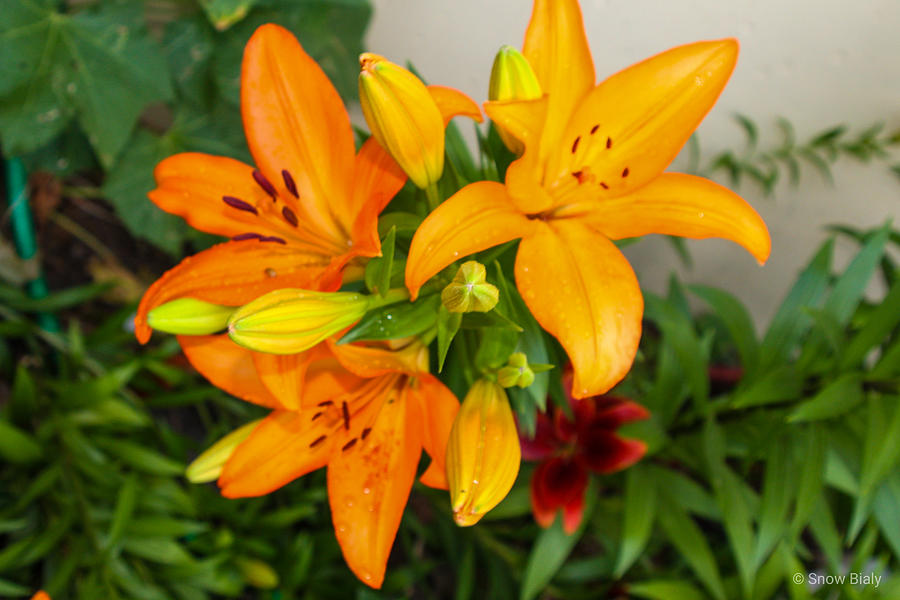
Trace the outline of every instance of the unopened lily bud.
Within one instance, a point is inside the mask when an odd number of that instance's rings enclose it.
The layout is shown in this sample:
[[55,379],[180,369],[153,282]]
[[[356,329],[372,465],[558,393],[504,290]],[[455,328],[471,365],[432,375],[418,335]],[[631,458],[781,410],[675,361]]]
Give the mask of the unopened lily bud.
[[520,465],[521,453],[516,426],[510,405],[504,389],[495,382],[481,379],[471,387],[463,402],[452,427],[447,447],[446,468],[452,507],[456,523],[461,526],[470,526],[477,522],[506,496],[515,481]]
[[223,331],[226,327],[229,319],[236,307],[222,306],[191,298],[181,298],[163,304],[150,311],[147,316],[147,322],[150,327],[159,331],[176,334],[187,335],[207,335]]
[[249,557],[236,557],[235,563],[246,581],[252,586],[261,589],[272,589],[277,587],[279,583],[279,578],[277,572],[268,564],[258,559]]
[[370,305],[370,297],[356,292],[323,292],[285,288],[268,293],[236,310],[228,324],[229,337],[238,344],[255,351],[277,354],[294,354],[304,351],[357,322],[366,312]]
[[185,474],[187,479],[193,483],[204,483],[216,480],[220,475],[223,467],[233,453],[237,446],[247,439],[262,419],[258,419],[236,429],[223,437],[198,456],[187,468]]
[[[489,87],[489,100],[496,101],[531,100],[541,98],[543,93],[539,82],[528,60],[518,50],[505,44],[499,51],[495,58],[491,73]],[[496,128],[502,140],[509,150],[517,155],[522,153],[524,148],[520,142],[495,123]]]
[[497,374],[498,383],[505,388],[516,386],[523,388],[530,386],[534,382],[535,374],[528,364],[526,355],[520,352],[516,352],[509,356],[508,364],[500,369]]
[[396,161],[416,186],[423,189],[438,181],[442,175],[444,159],[444,128],[442,116],[434,100],[423,83],[409,71],[375,54],[365,53],[360,56],[359,92],[361,108],[373,135],[379,143]]
[[493,309],[499,301],[499,289],[486,281],[486,271],[483,265],[475,261],[467,261],[459,269],[452,282],[443,289],[441,295],[442,302],[447,311],[460,313],[469,312],[487,312]]

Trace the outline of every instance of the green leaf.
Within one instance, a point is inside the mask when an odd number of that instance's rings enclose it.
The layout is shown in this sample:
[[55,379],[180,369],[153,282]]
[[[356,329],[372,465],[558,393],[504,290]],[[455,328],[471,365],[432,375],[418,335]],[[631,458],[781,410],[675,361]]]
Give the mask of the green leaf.
[[592,479],[585,494],[586,504],[581,523],[576,531],[569,535],[563,530],[562,517],[558,515],[553,524],[548,528],[541,531],[535,540],[528,558],[523,574],[519,600],[530,600],[538,595],[551,580],[562,565],[584,532],[586,526],[593,512],[596,502],[596,487]]
[[0,593],[5,597],[23,597],[30,596],[33,591],[29,588],[6,580],[0,579]]
[[137,502],[138,486],[138,480],[132,475],[126,479],[119,491],[112,519],[107,537],[104,543],[104,548],[109,549],[115,547],[121,538],[132,516]]
[[835,417],[846,413],[862,401],[861,375],[857,373],[846,373],[830,383],[811,399],[799,404],[787,418],[788,422],[805,422]]
[[885,245],[890,231],[889,225],[885,225],[873,234],[840,277],[836,280],[832,291],[825,303],[824,308],[833,315],[840,324],[847,324],[863,296],[867,285],[876,269],[883,254]]
[[811,319],[802,312],[805,307],[813,306],[821,299],[828,285],[834,244],[834,239],[829,239],[820,249],[801,274],[776,313],[760,346],[761,367],[765,369],[786,360],[793,347],[809,327]]
[[702,299],[713,309],[714,313],[726,327],[736,346],[741,359],[741,364],[745,371],[745,377],[750,377],[755,370],[757,364],[759,347],[752,319],[744,306],[732,295],[722,290],[706,286],[693,285],[687,288]]
[[157,475],[170,476],[180,475],[184,473],[185,465],[164,456],[156,451],[133,442],[103,438],[96,439],[97,444],[128,465],[144,472]]
[[378,293],[381,297],[385,297],[391,286],[391,277],[394,264],[394,257],[396,237],[396,228],[392,226],[387,235],[382,239],[381,246],[382,256],[374,258],[366,265],[365,272],[365,283],[367,288],[373,293]]
[[766,454],[765,471],[763,482],[761,504],[759,512],[758,533],[754,555],[754,564],[758,567],[762,565],[766,558],[786,533],[788,524],[787,516],[794,491],[794,467],[789,449],[783,439],[779,438],[772,442]]
[[389,305],[367,313],[359,323],[341,338],[340,343],[348,343],[352,341],[377,340],[400,338],[415,335],[435,326],[440,305],[440,294],[432,294],[427,296],[422,296],[412,303],[405,303]]
[[796,538],[805,526],[824,490],[824,476],[826,441],[826,437],[819,427],[812,426],[803,434],[796,436],[797,441],[794,446],[795,464],[803,464],[803,468],[800,472],[794,513],[790,528],[792,537]]
[[441,304],[439,311],[437,322],[438,367],[438,372],[442,371],[448,350],[452,341],[458,332],[463,317],[463,313],[451,313]]
[[895,474],[888,480],[887,484],[881,487],[875,495],[873,503],[873,513],[885,539],[892,549],[896,557],[900,555],[900,513],[897,509],[900,504],[900,476]]
[[871,349],[882,342],[896,326],[900,321],[900,284],[896,284],[883,299],[877,308],[867,317],[865,324],[851,340],[843,351],[840,364],[841,370],[860,365]]
[[793,365],[780,365],[773,368],[754,380],[749,386],[739,388],[733,397],[733,407],[738,408],[744,408],[769,404],[799,398],[803,391],[804,378],[796,370]]
[[224,31],[245,17],[252,6],[256,5],[256,0],[198,0],[204,10],[211,24],[219,31]]
[[193,562],[193,557],[179,544],[174,539],[163,537],[149,537],[143,538],[127,537],[122,540],[123,551],[157,563],[178,565]]
[[83,10],[73,15],[58,13],[53,6],[44,6],[25,0],[12,0],[6,3],[3,23],[0,27],[0,53],[18,58],[9,68],[10,79],[0,87],[0,128],[6,152],[14,155],[37,149],[62,130],[69,118],[75,115],[102,164],[108,168],[128,141],[133,125],[148,103],[172,98],[172,91],[166,66],[159,47],[145,31],[142,6],[126,2],[106,2],[97,5],[96,10]]
[[641,554],[649,541],[652,525],[655,519],[657,499],[656,485],[649,470],[642,465],[637,465],[627,470],[624,501],[625,509],[621,544],[614,572],[615,578],[620,578]]
[[632,583],[628,584],[628,591],[631,596],[653,600],[703,600],[708,597],[687,581],[667,580],[655,580]]
[[720,574],[711,550],[702,532],[696,524],[677,503],[677,498],[670,496],[670,502],[665,509],[657,512],[657,518],[666,536],[709,591],[718,600],[725,600],[726,596]]
[[32,436],[4,420],[0,420],[0,455],[6,461],[19,464],[33,462],[41,458],[43,452],[40,444]]
[[197,106],[208,106],[212,90],[211,67],[215,46],[214,34],[206,20],[200,14],[194,17],[177,19],[167,23],[162,41],[163,49],[171,75],[180,93]]

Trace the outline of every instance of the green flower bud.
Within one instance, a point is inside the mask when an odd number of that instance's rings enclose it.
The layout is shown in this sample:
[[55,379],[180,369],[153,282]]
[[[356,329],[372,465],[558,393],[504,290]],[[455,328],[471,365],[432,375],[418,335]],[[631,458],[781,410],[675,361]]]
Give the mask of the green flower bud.
[[256,558],[244,557],[237,557],[234,562],[248,584],[259,589],[273,589],[277,587],[279,583],[279,579],[278,575],[270,565]]
[[442,303],[448,311],[458,313],[473,312],[487,312],[493,309],[499,301],[499,290],[493,285],[486,282],[486,271],[483,265],[475,261],[468,261],[461,266],[452,282],[445,287],[441,294]]
[[147,323],[151,328],[168,333],[187,335],[208,335],[223,331],[227,326],[229,319],[236,307],[222,306],[191,298],[181,298],[163,304],[150,311],[147,316]]
[[500,385],[505,388],[516,386],[523,388],[530,386],[534,382],[535,376],[534,371],[528,366],[526,354],[519,352],[510,355],[507,365],[497,371],[497,380]]
[[[491,73],[489,87],[489,100],[496,101],[534,100],[540,98],[543,93],[539,82],[528,60],[518,50],[505,44],[499,51],[495,58]],[[495,123],[498,132],[502,140],[509,150],[517,155],[522,153],[524,149],[520,142]]]
[[205,483],[218,479],[225,464],[231,456],[238,445],[247,438],[262,420],[258,419],[236,429],[219,440],[197,457],[187,468],[185,474],[188,480],[194,483]]

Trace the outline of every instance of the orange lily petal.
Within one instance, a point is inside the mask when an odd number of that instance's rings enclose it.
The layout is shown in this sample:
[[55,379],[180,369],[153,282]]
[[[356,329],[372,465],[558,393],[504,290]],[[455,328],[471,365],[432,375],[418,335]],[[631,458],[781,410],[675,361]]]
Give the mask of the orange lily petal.
[[40,590],[32,596],[31,600],[51,600],[51,598],[45,591],[41,590]]
[[421,452],[420,418],[417,403],[401,398],[393,402],[384,402],[369,434],[347,450],[335,454],[329,463],[327,481],[334,528],[346,562],[361,581],[374,588],[379,588],[382,584],[386,565],[415,476]]
[[290,245],[252,240],[228,242],[214,246],[193,256],[187,257],[157,280],[144,294],[135,317],[135,329],[138,340],[145,344],[152,332],[146,322],[146,314],[157,306],[176,298],[189,297],[217,304],[235,306],[245,304],[267,292],[284,287],[323,289],[336,289],[340,284],[340,273],[333,267],[331,258]]
[[684,45],[649,58],[610,77],[595,88],[581,103],[572,117],[547,167],[546,180],[556,197],[562,197],[568,189],[587,184],[595,196],[612,197],[629,193],[658,176],[671,162],[718,98],[732,72],[737,59],[738,45],[732,38]]
[[592,59],[585,34],[580,7],[577,0],[535,0],[531,19],[527,29],[522,52],[532,67],[541,85],[543,92],[549,96],[547,118],[542,137],[542,159],[555,148],[572,113],[582,99],[595,84],[595,74]]
[[409,344],[401,350],[391,350],[375,346],[367,346],[356,344],[338,344],[333,340],[328,340],[328,344],[334,355],[345,369],[361,377],[375,377],[389,373],[415,373],[428,370],[428,347],[417,341]]
[[[406,175],[393,159],[378,143],[374,137],[370,137],[362,146],[356,157],[354,167],[354,185],[350,203],[340,211],[345,227],[353,232],[354,245],[352,249],[355,255],[372,256],[380,254],[380,240],[377,229],[377,217],[406,182]],[[335,198],[336,203],[341,199]]]
[[255,353],[237,345],[226,335],[213,335],[209,336],[178,336],[178,340],[185,355],[193,367],[217,387],[238,398],[270,408],[281,408],[282,404],[263,382],[258,374],[254,359]]
[[304,381],[307,369],[314,356],[315,349],[311,349],[297,354],[279,355],[248,351],[252,354],[252,356],[258,377],[274,397],[278,398],[282,406],[289,410],[296,410],[300,407],[304,389]]
[[224,496],[231,498],[263,495],[281,487],[301,476],[325,465],[333,449],[333,437],[327,435],[332,431],[325,419],[311,420],[312,414],[292,411],[274,411],[258,425],[246,440],[239,445],[224,466],[218,483]]
[[564,219],[540,224],[535,233],[520,242],[515,268],[517,286],[530,310],[542,327],[556,337],[567,351],[575,372],[572,394],[578,398],[605,393],[623,378],[630,368],[640,340],[643,299],[634,273],[624,256],[609,240],[576,219]]
[[406,284],[413,300],[418,296],[419,289],[427,280],[458,259],[468,255],[526,235],[532,228],[532,223],[512,205],[503,185],[485,181],[468,185],[441,204],[425,219],[416,232],[411,245],[406,267]]
[[334,198],[350,198],[355,149],[350,120],[342,101],[326,75],[288,30],[273,24],[266,24],[257,29],[245,47],[241,78],[241,108],[248,145],[259,169],[284,199],[293,196],[282,172],[287,170],[296,185],[302,214],[322,235],[341,245],[345,245],[350,232],[343,231],[331,207]]
[[445,128],[453,118],[457,116],[466,116],[480,123],[484,120],[478,105],[465,94],[453,88],[443,86],[431,85],[426,88],[437,106],[442,116]]
[[525,150],[521,157],[512,163],[507,170],[505,180],[507,191],[514,204],[522,211],[528,214],[535,214],[549,209],[553,204],[553,200],[543,188],[542,163],[540,138],[547,114],[548,96],[539,99],[520,101],[497,101],[484,103],[485,111],[494,122],[522,143]]
[[460,406],[457,397],[439,380],[430,374],[421,374],[409,383],[409,398],[411,402],[418,402],[423,419],[422,434],[423,447],[431,458],[431,463],[419,479],[423,484],[439,489],[449,489],[445,467],[446,448],[452,425]]
[[612,239],[635,237],[653,233],[679,236],[698,239],[717,237],[730,240],[742,246],[762,264],[767,260],[771,249],[771,241],[765,222],[748,203],[731,190],[705,178],[680,173],[665,173],[628,195],[596,202],[584,202],[568,207],[557,215],[587,211],[581,218],[602,234]]
[[[306,371],[302,396],[300,398],[301,406],[304,410],[313,409],[323,401],[361,390],[370,380],[362,378],[346,370],[340,362],[329,354],[310,363]],[[321,349],[325,350],[321,355],[326,355],[327,347],[324,343],[312,350],[318,351]]]

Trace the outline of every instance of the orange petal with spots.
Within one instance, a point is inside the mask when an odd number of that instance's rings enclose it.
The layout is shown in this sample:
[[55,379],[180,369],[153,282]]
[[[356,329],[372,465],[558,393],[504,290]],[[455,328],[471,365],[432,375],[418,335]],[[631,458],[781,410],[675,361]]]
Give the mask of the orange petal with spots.
[[365,440],[360,440],[349,450],[335,453],[328,465],[328,491],[335,533],[348,566],[361,581],[374,588],[379,588],[383,581],[386,565],[415,476],[422,448],[420,417],[417,404],[401,397],[392,402],[385,402]]
[[419,479],[423,484],[439,489],[448,489],[445,462],[447,444],[452,426],[461,405],[455,395],[437,378],[428,374],[420,374],[410,381],[408,395],[411,402],[418,402],[423,419],[422,434],[423,448],[431,458],[431,463]]
[[411,245],[406,267],[406,284],[413,300],[417,297],[419,289],[427,280],[455,261],[471,254],[526,235],[532,228],[532,223],[514,207],[506,193],[504,186],[498,183],[485,181],[468,185],[441,204],[425,219],[416,232]]
[[135,317],[135,329],[138,340],[144,344],[152,333],[146,322],[146,314],[157,306],[177,298],[189,297],[221,305],[240,306],[270,291],[281,288],[336,289],[340,284],[340,273],[333,267],[331,258],[290,245],[252,240],[228,242],[214,246],[193,256],[187,257],[157,280],[144,294]]
[[217,387],[234,396],[259,405],[271,408],[282,408],[279,397],[273,394],[258,374],[254,359],[255,353],[237,345],[226,335],[213,335],[209,336],[177,336],[184,353],[193,367]]
[[481,124],[483,118],[478,105],[465,94],[453,88],[443,86],[429,85],[427,89],[442,116],[445,128],[453,118],[459,116],[466,116]]
[[771,249],[771,241],[765,222],[749,204],[734,192],[708,179],[686,174],[665,173],[628,195],[596,202],[584,202],[566,209],[560,216],[567,213],[574,215],[584,211],[582,219],[610,239],[620,239],[652,234],[665,234],[697,239],[716,237],[730,240],[742,246],[762,264],[767,260]]
[[334,198],[350,198],[355,149],[350,120],[342,101],[326,75],[288,30],[273,24],[267,24],[258,28],[245,47],[241,77],[241,109],[248,146],[259,169],[285,199],[292,196],[282,174],[283,169],[289,172],[297,188],[302,215],[316,231],[339,245],[344,243],[349,232],[342,232],[337,214],[332,213]]
[[613,197],[630,193],[660,175],[671,162],[718,98],[734,68],[739,46],[733,39],[685,44],[649,58],[606,79],[586,96],[573,115],[547,166],[546,182],[556,198],[564,198],[566,189],[578,185],[572,174],[580,172],[591,178],[591,185],[598,197]]
[[586,37],[580,8],[577,0],[535,0],[531,19],[527,29],[522,52],[532,67],[548,100],[547,120],[543,130],[541,159],[555,148],[573,111],[595,84],[595,72]]
[[281,487],[301,476],[325,465],[334,446],[334,437],[329,435],[332,429],[322,417],[313,421],[310,412],[274,411],[258,425],[246,440],[239,445],[226,463],[218,482],[223,495],[230,498],[247,497],[264,495]]
[[523,239],[520,244],[515,266],[517,286],[530,310],[542,327],[556,337],[565,349],[574,367],[573,396],[579,398],[605,393],[623,378],[631,367],[640,340],[643,299],[634,273],[627,261],[614,244],[586,224],[574,219],[564,219],[540,224],[535,233]]

